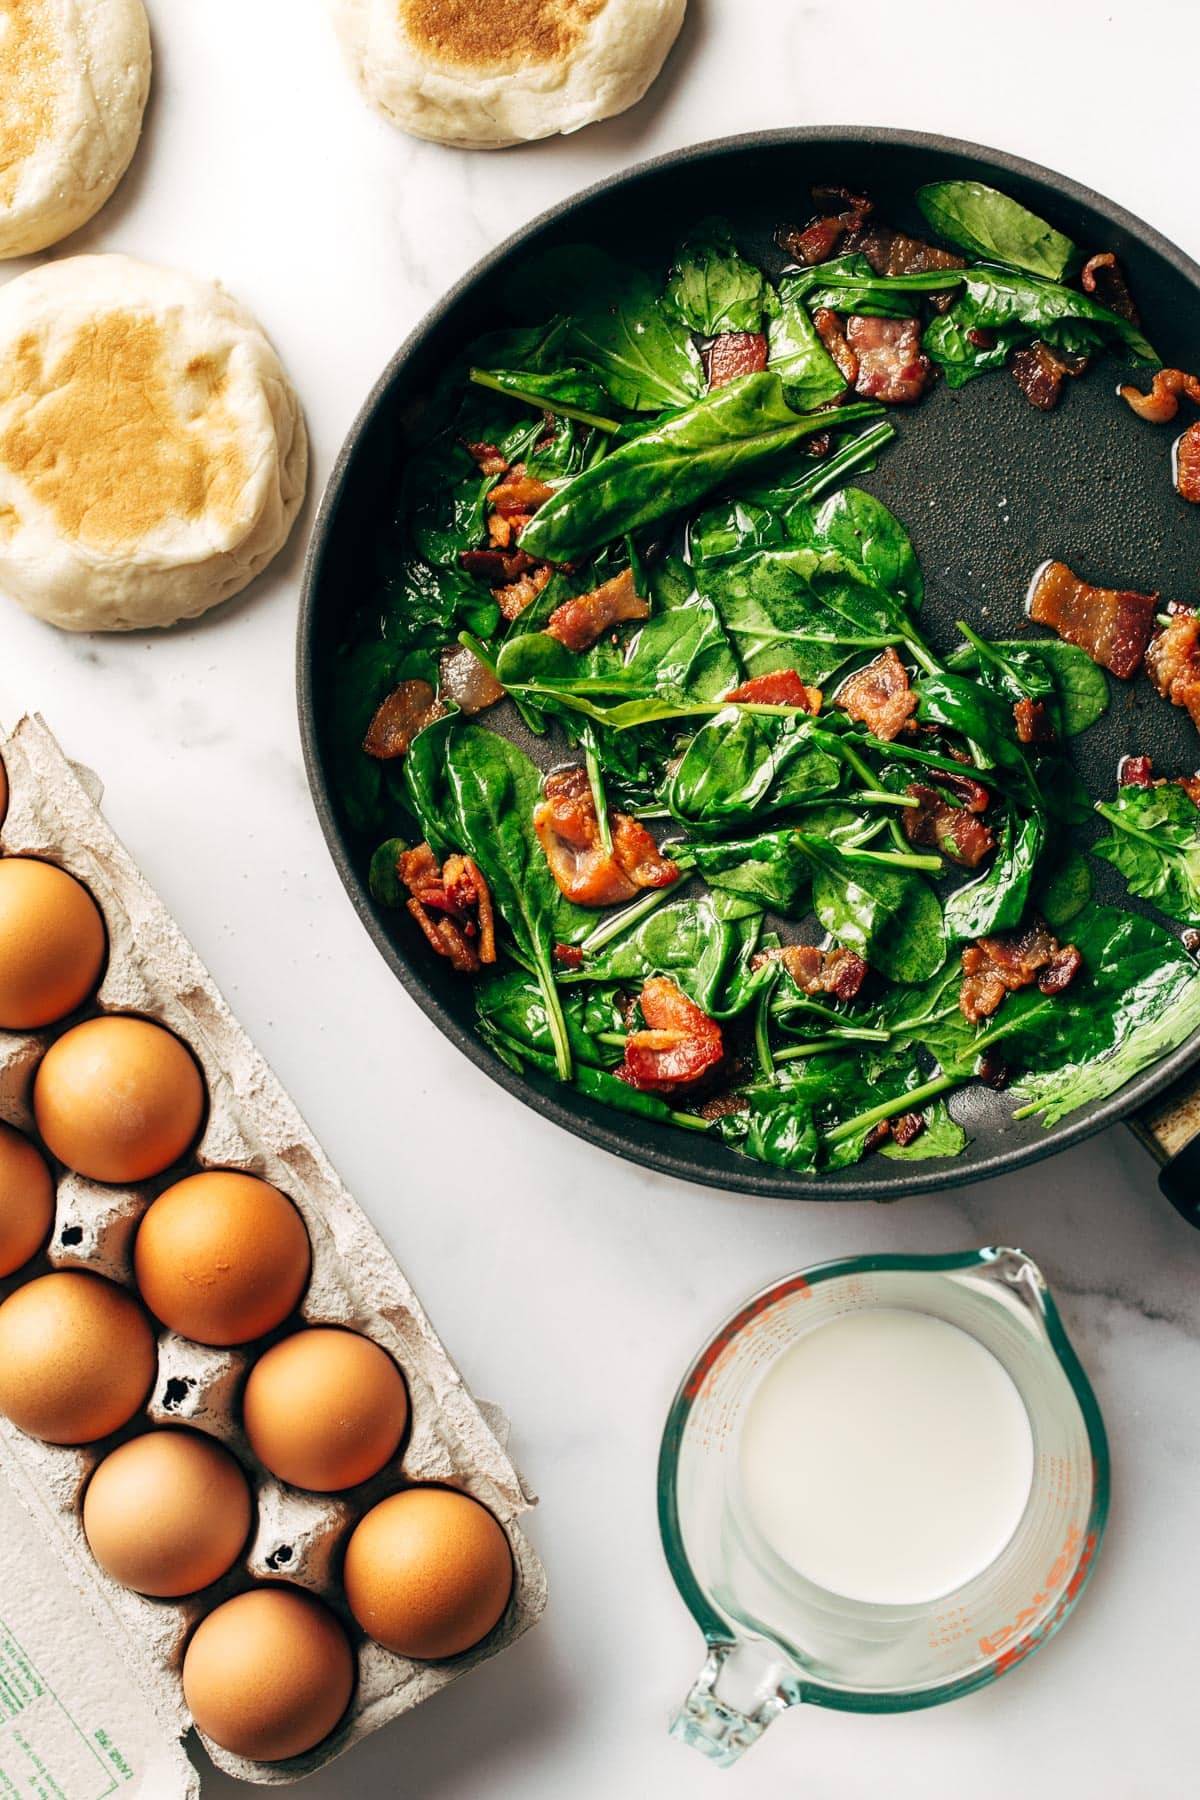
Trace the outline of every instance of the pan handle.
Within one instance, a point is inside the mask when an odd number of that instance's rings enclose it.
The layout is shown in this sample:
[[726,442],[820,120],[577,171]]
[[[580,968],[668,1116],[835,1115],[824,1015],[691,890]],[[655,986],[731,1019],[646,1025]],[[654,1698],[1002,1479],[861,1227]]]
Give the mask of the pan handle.
[[1162,1192],[1184,1219],[1200,1229],[1200,1070],[1193,1069],[1129,1120],[1130,1128],[1160,1164],[1158,1182]]

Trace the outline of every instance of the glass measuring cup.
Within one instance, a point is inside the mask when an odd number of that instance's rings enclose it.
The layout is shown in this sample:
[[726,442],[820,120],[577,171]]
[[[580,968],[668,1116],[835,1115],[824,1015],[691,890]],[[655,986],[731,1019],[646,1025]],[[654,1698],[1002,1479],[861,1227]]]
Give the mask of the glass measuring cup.
[[[986,1685],[1020,1661],[1061,1627],[1089,1576],[1104,1528],[1109,1498],[1108,1446],[1098,1407],[1038,1267],[1020,1249],[988,1248],[939,1257],[874,1256],[829,1263],[795,1274],[758,1294],[724,1324],[695,1359],[670,1407],[659,1459],[659,1523],[668,1563],[679,1590],[706,1638],[708,1657],[671,1728],[673,1735],[726,1766],[743,1753],[782,1710],[802,1702],[851,1711],[888,1713],[939,1704]],[[923,1604],[881,1605],[850,1599],[819,1587],[782,1561],[756,1528],[741,1493],[739,1446],[747,1405],[766,1369],[803,1334],[851,1310],[903,1307],[935,1316],[967,1332],[996,1356],[1017,1387],[1029,1416],[1034,1452],[1033,1484],[1019,1526],[994,1563],[954,1591]]]

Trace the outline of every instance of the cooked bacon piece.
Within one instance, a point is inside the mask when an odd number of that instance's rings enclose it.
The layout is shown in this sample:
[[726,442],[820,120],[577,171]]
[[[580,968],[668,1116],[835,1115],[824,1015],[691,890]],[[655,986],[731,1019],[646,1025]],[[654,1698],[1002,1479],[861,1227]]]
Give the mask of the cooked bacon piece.
[[552,577],[553,571],[549,564],[532,564],[527,570],[505,585],[493,587],[492,593],[504,617],[510,621],[518,617],[547,586]]
[[464,447],[477,465],[482,474],[491,477],[499,476],[508,473],[509,464],[506,458],[496,445],[486,442],[471,442],[463,440]]
[[833,447],[833,434],[827,431],[815,434],[804,441],[804,453],[814,460],[819,460],[830,454]]
[[1200,772],[1187,776],[1175,777],[1173,784],[1179,786],[1198,809],[1200,809]]
[[973,814],[982,814],[988,810],[992,797],[990,791],[972,776],[934,769],[928,769],[927,780],[935,786],[944,788],[954,795],[958,805]]
[[1122,758],[1118,766],[1118,786],[1133,786],[1150,787],[1154,785],[1152,758],[1148,755],[1128,755]]
[[636,594],[632,569],[627,568],[592,592],[566,601],[554,610],[546,626],[547,633],[570,651],[579,652],[588,649],[612,626],[630,620],[643,620],[651,614],[649,604]]
[[1090,257],[1081,270],[1081,284],[1085,292],[1095,297],[1112,312],[1134,325],[1140,324],[1138,311],[1133,301],[1123,270],[1113,252],[1102,252]]
[[902,816],[905,836],[915,846],[937,849],[950,860],[973,870],[996,847],[995,835],[978,814],[950,804],[935,788],[921,784],[911,784],[905,788],[906,795],[918,801],[918,807],[905,810]]
[[518,463],[506,472],[504,479],[491,489],[488,495],[488,503],[491,510],[502,515],[529,514],[553,495],[555,489],[545,482],[528,474],[523,463]]
[[1074,946],[1061,946],[1042,921],[1036,921],[1019,932],[986,936],[962,951],[963,980],[958,1001],[965,1017],[973,1024],[995,1013],[1007,993],[1017,991],[1038,981],[1040,990],[1051,995],[1062,991],[1074,977],[1083,961]]
[[439,658],[439,681],[441,694],[446,700],[454,702],[465,715],[472,716],[495,704],[504,696],[505,690],[492,674],[467,647],[462,646],[444,649]]
[[859,230],[872,210],[872,202],[866,197],[853,194],[842,185],[817,185],[811,190],[813,202],[820,214],[804,228],[781,228],[775,240],[797,263],[812,266],[828,260],[847,232]]
[[708,1122],[713,1122],[721,1118],[750,1111],[750,1101],[744,1094],[732,1091],[728,1091],[711,1097],[694,1109],[696,1116]]
[[837,691],[834,703],[857,722],[863,723],[874,736],[891,742],[905,729],[917,706],[917,696],[911,691],[908,674],[894,648],[889,646],[862,669],[846,679]]
[[508,552],[496,547],[465,550],[459,553],[459,564],[468,573],[489,583],[511,582],[538,566],[527,553],[518,549]]
[[995,1049],[984,1052],[980,1058],[976,1070],[977,1078],[985,1085],[996,1091],[1002,1091],[1010,1084],[1012,1077],[1012,1068]]
[[553,959],[557,966],[569,971],[576,971],[582,968],[584,963],[584,953],[581,947],[557,943],[553,947]]
[[1038,976],[1039,991],[1048,996],[1062,992],[1071,984],[1082,965],[1082,956],[1076,947],[1069,945],[1057,951]]
[[1180,939],[1185,949],[1195,957],[1200,954],[1200,930],[1189,928],[1180,933]]
[[725,702],[734,703],[790,706],[800,708],[813,715],[819,713],[823,695],[820,689],[806,685],[794,669],[783,669],[751,678],[724,695]]
[[1043,340],[1035,340],[1032,344],[1015,352],[1009,365],[1015,380],[1028,401],[1039,410],[1048,411],[1056,407],[1061,397],[1064,379],[1082,374],[1087,365],[1086,356],[1067,356],[1054,351]]
[[434,720],[443,716],[446,709],[436,697],[432,686],[424,680],[409,680],[400,683],[380,704],[370,722],[362,747],[367,754],[378,760],[390,760],[403,756],[420,730]]
[[847,341],[838,315],[829,308],[819,307],[814,310],[812,316],[814,326],[823,345],[847,384],[851,386],[857,381],[859,370],[859,360]]
[[544,784],[544,798],[535,810],[532,823],[560,892],[579,905],[601,907],[631,899],[640,889],[667,887],[679,879],[682,870],[660,853],[652,835],[637,821],[620,811],[610,814],[612,854],[604,850],[586,768],[574,766],[551,774]]
[[1200,503],[1200,420],[1190,425],[1177,441],[1174,448],[1176,489],[1182,498],[1192,503]]
[[1045,702],[1026,697],[1013,704],[1013,712],[1018,740],[1025,745],[1051,743],[1055,737],[1054,724]]
[[639,1000],[646,1029],[632,1032],[626,1040],[623,1066],[617,1071],[618,1077],[640,1092],[670,1094],[692,1086],[724,1059],[724,1044],[720,1026],[684,995],[674,982],[664,977],[653,977],[645,982]]
[[875,274],[889,277],[915,273],[961,269],[967,265],[962,257],[914,238],[879,221],[873,221],[852,232],[844,244],[845,251],[858,253],[865,257]]
[[795,984],[805,994],[823,993],[844,1001],[852,1000],[857,996],[869,971],[866,963],[858,954],[841,947],[825,951],[806,945],[785,945],[756,953],[750,964],[754,970],[776,961],[782,964]]
[[966,334],[969,342],[976,348],[982,350],[989,350],[995,347],[997,340],[995,331],[989,328],[970,328]]
[[1029,617],[1054,630],[1061,639],[1083,649],[1094,661],[1124,680],[1133,676],[1141,664],[1154,627],[1157,595],[1107,589],[1086,583],[1061,562],[1051,561],[1038,572],[1029,602]]
[[891,1123],[888,1119],[876,1123],[868,1132],[864,1140],[864,1153],[869,1153],[878,1149],[891,1138]]
[[1171,422],[1177,414],[1180,394],[1186,394],[1189,399],[1200,405],[1200,377],[1174,368],[1155,371],[1149,392],[1144,394],[1132,384],[1122,385],[1117,391],[1141,420],[1156,424]]
[[1200,616],[1185,608],[1174,608],[1170,623],[1153,638],[1146,655],[1146,671],[1162,697],[1185,709],[1200,730]]
[[704,363],[710,390],[716,389],[743,375],[764,371],[767,367],[768,345],[766,336],[760,332],[726,332],[717,336],[704,352]]
[[923,1115],[918,1112],[910,1112],[898,1116],[891,1121],[891,1136],[898,1146],[905,1147],[914,1141],[926,1127]]
[[486,881],[472,857],[452,854],[440,870],[429,845],[424,843],[397,857],[397,874],[411,894],[406,907],[435,951],[449,960],[457,973],[473,973],[496,960],[494,910]]
[[917,319],[892,319],[851,315],[846,322],[846,339],[858,362],[858,373],[854,383],[857,394],[891,404],[913,404],[920,398],[931,375],[932,365],[921,349],[921,328]]

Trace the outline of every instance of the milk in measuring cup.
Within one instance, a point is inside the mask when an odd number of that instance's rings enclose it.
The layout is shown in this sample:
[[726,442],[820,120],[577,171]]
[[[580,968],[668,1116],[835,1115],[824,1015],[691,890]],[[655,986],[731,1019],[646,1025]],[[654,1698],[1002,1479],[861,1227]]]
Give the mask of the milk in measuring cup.
[[749,1402],[739,1450],[742,1496],[748,1516],[777,1555],[812,1583],[853,1600],[880,1605],[921,1604],[955,1590],[991,1564],[1012,1537],[1025,1509],[1033,1479],[1033,1440],[1028,1416],[1014,1382],[991,1351],[958,1327],[919,1311],[878,1307],[843,1314],[805,1333],[772,1363]]

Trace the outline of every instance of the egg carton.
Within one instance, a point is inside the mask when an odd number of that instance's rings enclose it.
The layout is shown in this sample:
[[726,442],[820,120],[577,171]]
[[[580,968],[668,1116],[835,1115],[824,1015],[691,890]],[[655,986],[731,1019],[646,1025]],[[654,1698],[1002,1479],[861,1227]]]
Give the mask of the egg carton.
[[[536,1500],[506,1451],[504,1415],[473,1397],[396,1262],[344,1187],[292,1102],[233,1016],[198,957],[101,815],[95,778],[71,765],[40,717],[26,717],[0,744],[10,790],[0,849],[57,863],[85,884],[105,916],[110,950],[102,985],[86,1009],[46,1033],[0,1033],[0,1118],[33,1134],[30,1092],[37,1063],[54,1036],[81,1017],[110,1012],[142,1013],[175,1031],[194,1051],[208,1084],[209,1106],[202,1138],[187,1159],[150,1183],[105,1187],[59,1169],[54,1227],[44,1254],[0,1285],[0,1297],[48,1268],[86,1267],[132,1288],[131,1247],[138,1221],[155,1195],[187,1174],[206,1169],[240,1170],[278,1186],[302,1214],[313,1250],[311,1283],[289,1329],[300,1323],[353,1327],[387,1348],[405,1374],[410,1400],[410,1426],[396,1459],[371,1481],[331,1498],[279,1484],[253,1456],[239,1422],[240,1387],[259,1346],[216,1350],[161,1331],[156,1379],[143,1414],[122,1432],[83,1448],[59,1448],[31,1438],[0,1419],[0,1458],[22,1499],[54,1539],[54,1549],[105,1635],[118,1634],[119,1660],[145,1692],[158,1718],[179,1739],[192,1727],[179,1673],[191,1628],[216,1604],[252,1583],[285,1580],[322,1597],[341,1617],[356,1651],[357,1681],[352,1705],[334,1733],[310,1752],[282,1763],[254,1763],[203,1739],[216,1765],[257,1784],[296,1781],[514,1642],[540,1615],[547,1597],[544,1570],[516,1521]],[[342,1551],[353,1525],[384,1493],[430,1481],[458,1488],[481,1501],[501,1523],[511,1547],[516,1580],[508,1609],[492,1633],[477,1647],[444,1663],[421,1663],[392,1653],[364,1637],[347,1609],[337,1580]],[[147,1423],[188,1426],[218,1438],[236,1454],[256,1492],[256,1522],[240,1562],[217,1585],[177,1602],[141,1597],[115,1584],[92,1559],[81,1528],[81,1500],[88,1478],[105,1453]],[[0,1636],[0,1727],[4,1722],[3,1642]],[[8,1597],[0,1593],[0,1635]]]

